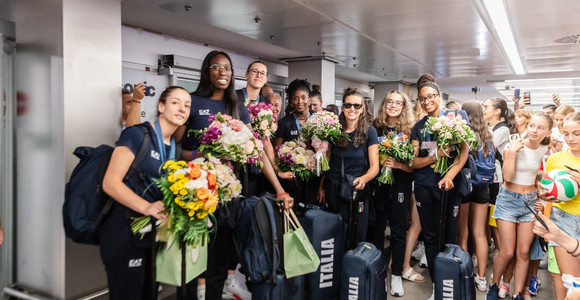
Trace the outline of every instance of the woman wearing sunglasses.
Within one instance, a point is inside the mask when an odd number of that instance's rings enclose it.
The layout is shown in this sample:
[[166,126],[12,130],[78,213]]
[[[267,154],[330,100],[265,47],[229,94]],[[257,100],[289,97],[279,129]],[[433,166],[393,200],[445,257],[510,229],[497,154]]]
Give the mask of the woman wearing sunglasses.
[[[354,237],[350,240],[349,245],[355,245],[359,242],[365,240],[367,232],[370,193],[368,187],[371,180],[375,178],[379,171],[378,142],[377,130],[372,126],[372,118],[364,101],[364,97],[357,89],[347,88],[343,95],[342,113],[338,117],[343,130],[348,134],[348,139],[339,140],[331,150],[329,162],[330,168],[321,182],[318,195],[320,203],[326,203],[330,211],[341,214],[347,225],[351,216],[358,213],[358,222]],[[355,178],[353,182],[355,199],[341,199],[338,192],[342,177],[343,170],[345,175],[350,175]],[[354,201],[352,206],[350,201]]]
[[[192,95],[191,112],[185,128],[182,128],[182,132],[186,132],[182,142],[183,153],[182,158],[187,161],[204,154],[196,152],[200,145],[198,140],[194,134],[190,132],[191,129],[196,130],[204,129],[210,125],[208,119],[209,115],[219,113],[231,115],[234,119],[239,119],[247,125],[251,122],[247,109],[238,99],[235,92],[234,75],[231,59],[227,53],[215,50],[208,53],[203,62],[199,86]],[[198,299],[221,299],[229,263],[233,256],[231,252],[234,248],[231,229],[225,220],[225,214],[218,208],[214,214],[218,220],[217,235],[210,237],[211,241],[208,256],[207,270],[204,275],[205,279],[200,279],[197,291],[193,290],[194,283],[188,286],[190,296],[198,294]],[[293,200],[284,190],[277,179],[271,164],[266,155],[262,155],[261,160],[263,164],[262,171],[276,191],[278,199],[283,201],[286,209],[292,208]],[[249,197],[245,192],[243,187],[242,194]]]
[[[422,229],[430,277],[434,281],[434,260],[439,250],[438,243],[440,238],[444,239],[448,243],[457,243],[457,227],[460,204],[460,198],[454,185],[454,179],[466,162],[468,157],[468,146],[464,141],[458,149],[454,146],[448,154],[437,148],[437,143],[433,135],[429,133],[426,123],[429,117],[460,115],[469,123],[468,115],[462,110],[457,111],[453,110],[444,111],[441,106],[440,91],[439,85],[432,81],[419,82],[418,91],[418,101],[427,114],[424,118],[418,121],[413,127],[411,136],[412,144],[418,146],[412,167],[415,169],[415,180],[414,191]],[[441,206],[441,189],[447,191],[447,210],[446,237],[439,237],[439,226]],[[454,164],[443,177],[434,171],[431,166],[436,163],[437,158],[443,155],[449,156],[448,162]]]

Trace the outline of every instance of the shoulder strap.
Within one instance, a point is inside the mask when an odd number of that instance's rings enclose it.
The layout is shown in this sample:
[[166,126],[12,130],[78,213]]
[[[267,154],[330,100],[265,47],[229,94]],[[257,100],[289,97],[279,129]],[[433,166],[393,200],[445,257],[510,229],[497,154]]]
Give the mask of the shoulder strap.
[[[140,166],[144,158],[150,143],[150,136],[148,130],[142,126],[134,125],[139,127],[143,131],[144,135],[144,139],[140,147],[136,156],[123,180],[124,182],[128,180],[132,175],[141,171]],[[115,202],[113,198],[107,196],[107,200],[96,219],[95,220],[95,224],[100,224],[101,222],[108,213],[112,207]]]
[[144,138],[142,143],[128,171],[123,180],[126,181],[134,174],[136,173],[140,173],[141,169],[140,167],[144,158],[147,153],[148,148],[150,143],[150,137],[149,130],[143,126],[139,126],[139,127],[142,131],[144,135]]
[[493,127],[492,131],[496,131],[498,129],[502,127],[508,127],[508,125],[504,122],[503,121],[498,123]]

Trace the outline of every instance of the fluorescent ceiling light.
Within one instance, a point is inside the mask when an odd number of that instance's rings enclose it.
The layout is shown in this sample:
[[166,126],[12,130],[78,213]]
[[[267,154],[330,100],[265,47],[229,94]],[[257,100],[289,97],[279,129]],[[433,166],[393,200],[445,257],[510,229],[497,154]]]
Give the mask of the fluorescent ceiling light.
[[513,69],[516,74],[525,74],[525,72],[522,61],[517,48],[514,37],[504,4],[504,0],[483,0],[484,5],[492,21],[495,30],[499,38],[503,48]]

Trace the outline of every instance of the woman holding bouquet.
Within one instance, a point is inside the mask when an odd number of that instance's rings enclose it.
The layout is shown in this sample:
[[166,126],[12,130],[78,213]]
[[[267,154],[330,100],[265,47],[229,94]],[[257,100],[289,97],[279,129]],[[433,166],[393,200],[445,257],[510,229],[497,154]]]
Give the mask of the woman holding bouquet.
[[[278,121],[278,127],[274,141],[274,147],[277,147],[286,142],[298,139],[300,135],[302,125],[310,118],[311,114],[309,109],[310,99],[310,82],[300,79],[295,79],[289,84],[287,89],[288,101],[286,108],[286,116],[282,118]],[[299,179],[291,172],[285,172],[277,171],[278,176],[283,179],[282,184],[297,201],[312,204],[316,203],[316,192],[320,181],[316,176],[304,182],[293,182]]]
[[[103,190],[115,200],[110,217],[106,218],[101,228],[100,237],[100,254],[106,269],[110,299],[155,299],[157,289],[154,283],[154,275],[151,271],[156,258],[151,257],[155,236],[149,232],[143,239],[132,233],[130,226],[131,222],[130,217],[149,216],[160,220],[167,217],[161,213],[164,209],[162,192],[155,186],[149,187],[153,178],[159,176],[159,170],[165,160],[172,159],[171,154],[175,155],[175,143],[172,136],[179,126],[184,124],[190,114],[191,97],[185,89],[175,86],[167,87],[161,94],[158,103],[159,119],[153,123],[147,122],[130,127],[123,131],[118,141],[103,180]],[[144,134],[150,135],[149,149],[140,166],[144,180],[139,176],[133,176],[124,182],[123,180],[135,158],[144,140]]]
[[[357,89],[347,88],[343,95],[342,113],[338,116],[343,130],[349,138],[341,138],[332,148],[329,162],[330,168],[322,180],[319,188],[318,197],[320,203],[326,203],[330,211],[341,214],[347,224],[352,213],[350,210],[350,201],[356,201],[357,205],[354,209],[358,211],[358,225],[352,246],[366,238],[368,223],[368,211],[370,194],[366,188],[370,180],[375,178],[379,171],[378,144],[377,130],[371,125],[372,119],[364,101],[364,97]],[[341,199],[338,192],[342,178],[342,169],[344,173],[355,177],[353,184],[356,194],[356,199]]]
[[[251,122],[248,111],[236,95],[232,62],[228,54],[221,51],[214,50],[207,54],[202,64],[200,82],[197,89],[192,95],[191,113],[185,127],[182,127],[181,132],[187,131],[182,141],[183,159],[187,161],[203,154],[197,152],[200,144],[192,130],[200,130],[210,126],[208,115],[222,113],[240,120],[247,125]],[[218,218],[218,234],[213,237],[210,249],[209,247],[207,270],[204,277],[207,278],[207,292],[205,281],[201,278],[197,292],[201,299],[218,299],[222,297],[222,292],[227,275],[227,271],[230,258],[235,256],[232,252],[234,248],[232,237],[232,230],[221,216],[219,207],[215,214]],[[280,184],[269,160],[265,155],[260,155],[263,166],[262,171],[277,192],[277,198],[284,201],[284,209],[291,209],[294,200],[284,190]],[[195,299],[194,280],[188,286],[190,298]],[[203,294],[206,298],[201,298]]]
[[[413,127],[411,136],[412,144],[418,146],[412,166],[415,170],[415,195],[417,208],[419,213],[424,240],[430,278],[434,281],[434,260],[438,250],[438,243],[440,238],[450,243],[457,243],[457,227],[460,198],[455,188],[454,179],[464,165],[467,160],[469,147],[465,142],[455,146],[451,146],[441,150],[437,143],[435,136],[426,125],[430,117],[448,116],[452,118],[459,114],[464,120],[469,121],[464,111],[444,111],[441,107],[440,88],[435,82],[423,82],[418,87],[418,101],[427,114],[424,118],[418,121]],[[445,237],[439,237],[439,226],[441,206],[441,189],[447,190],[447,231]],[[443,156],[447,157],[449,162],[454,164],[443,175],[436,173],[432,166]]]
[[487,299],[497,299],[499,292],[498,285],[508,263],[514,255],[514,250],[516,257],[514,287],[514,295],[522,296],[528,272],[530,248],[534,235],[532,231],[534,220],[531,213],[522,202],[526,201],[532,208],[537,200],[537,195],[535,181],[537,172],[540,168],[542,161],[550,143],[550,136],[553,122],[550,116],[540,114],[531,118],[525,138],[511,138],[503,153],[503,184],[497,197],[493,217],[496,218],[501,242],[501,248],[494,260],[493,269],[493,281],[487,295]]
[[[409,279],[414,271],[411,267],[403,271],[406,245],[406,237],[407,213],[410,209],[413,177],[413,170],[408,164],[396,161],[391,157],[387,157],[382,163],[383,167],[392,168],[394,183],[379,185],[374,198],[375,221],[370,223],[367,240],[374,243],[379,250],[384,248],[384,234],[388,217],[391,229],[392,257],[391,295],[399,297],[403,296],[404,292],[401,275],[407,273]],[[373,122],[379,136],[386,136],[390,133],[410,135],[414,121],[409,99],[407,95],[399,91],[392,91],[386,95],[379,107],[377,118]],[[417,274],[416,279],[421,275]]]

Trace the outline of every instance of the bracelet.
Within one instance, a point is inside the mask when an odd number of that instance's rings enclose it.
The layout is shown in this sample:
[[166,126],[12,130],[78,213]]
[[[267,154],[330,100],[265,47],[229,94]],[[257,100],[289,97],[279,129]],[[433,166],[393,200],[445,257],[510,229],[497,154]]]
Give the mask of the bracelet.
[[133,99],[129,102],[135,102],[140,104],[142,102],[139,100],[135,100]]
[[574,254],[578,249],[580,246],[580,241],[576,240],[577,242],[576,248],[572,251],[567,251],[569,254],[575,257],[579,256],[580,254],[580,252],[578,255],[574,256]]
[[505,155],[505,158],[517,158],[517,156],[515,155],[513,156]]
[[283,193],[277,193],[276,198],[278,198],[285,195],[288,196],[289,196],[289,193],[285,192],[281,192]]

